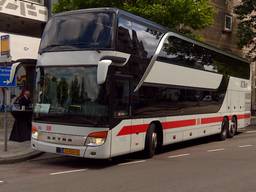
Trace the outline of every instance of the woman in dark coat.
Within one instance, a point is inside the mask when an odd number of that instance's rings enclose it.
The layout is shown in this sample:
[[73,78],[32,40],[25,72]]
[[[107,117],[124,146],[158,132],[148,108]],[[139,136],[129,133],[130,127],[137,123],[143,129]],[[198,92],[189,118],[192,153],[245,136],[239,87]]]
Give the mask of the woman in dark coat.
[[12,131],[10,136],[10,140],[12,141],[16,141],[21,142],[31,140],[31,136],[32,116],[31,103],[30,96],[30,92],[28,91],[24,91],[22,95],[17,99],[15,103],[19,105],[18,106],[20,110],[12,113],[15,119],[15,120]]

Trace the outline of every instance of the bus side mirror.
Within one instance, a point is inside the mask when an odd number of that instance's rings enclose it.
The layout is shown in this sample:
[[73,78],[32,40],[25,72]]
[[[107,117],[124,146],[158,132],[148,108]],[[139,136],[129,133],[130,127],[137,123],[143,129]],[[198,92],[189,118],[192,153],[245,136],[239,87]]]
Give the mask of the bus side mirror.
[[100,59],[102,60],[111,60],[112,62],[111,64],[115,66],[123,67],[121,66],[123,66],[127,63],[127,59],[123,57],[115,56],[105,56]]
[[7,84],[9,84],[13,82],[15,77],[15,75],[17,71],[17,69],[21,63],[22,62],[16,62],[18,63],[13,63],[11,67],[11,70],[9,80],[7,80]]
[[97,71],[97,84],[103,84],[106,80],[107,75],[109,66],[113,63],[112,62],[111,60],[103,59],[104,60],[100,60],[98,64]]

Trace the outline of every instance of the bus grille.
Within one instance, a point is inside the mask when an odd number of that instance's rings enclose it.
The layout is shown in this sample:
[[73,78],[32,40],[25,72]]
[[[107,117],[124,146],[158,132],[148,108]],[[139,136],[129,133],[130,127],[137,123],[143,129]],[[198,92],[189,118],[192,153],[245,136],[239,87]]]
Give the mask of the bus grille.
[[84,146],[85,144],[86,138],[81,136],[67,135],[63,134],[59,134],[43,132],[39,132],[38,140],[41,141],[50,143],[66,145],[79,146]]

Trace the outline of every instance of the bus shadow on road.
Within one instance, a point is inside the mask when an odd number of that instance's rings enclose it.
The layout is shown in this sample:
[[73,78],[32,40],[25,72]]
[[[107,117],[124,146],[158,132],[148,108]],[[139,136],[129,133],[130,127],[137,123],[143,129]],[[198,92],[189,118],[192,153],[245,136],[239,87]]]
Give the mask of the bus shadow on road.
[[32,160],[30,161],[37,164],[63,168],[76,169],[102,169],[109,168],[113,166],[117,166],[119,164],[126,163],[138,160],[141,160],[145,158],[141,152],[136,152],[138,153],[134,153],[126,155],[116,157],[109,159],[89,159],[77,157],[68,156],[56,155],[57,154],[51,155],[46,153],[45,156],[49,155],[51,157],[43,157]]
[[[219,135],[210,135],[212,136],[201,137],[203,138],[198,138],[190,140],[177,143],[168,145],[163,147],[160,152],[157,153],[159,154],[165,154],[163,153],[174,151],[191,147],[203,145],[210,143],[221,142],[218,136]],[[239,131],[234,137],[234,138],[238,135],[242,134],[244,133]],[[227,140],[231,139],[229,138],[225,139]]]
[[210,136],[194,139],[177,143],[168,145],[163,147],[161,151],[157,154],[162,154],[167,152],[174,151],[190,147],[202,145],[209,143],[219,142],[219,140],[217,136],[215,135],[211,135],[213,136]]

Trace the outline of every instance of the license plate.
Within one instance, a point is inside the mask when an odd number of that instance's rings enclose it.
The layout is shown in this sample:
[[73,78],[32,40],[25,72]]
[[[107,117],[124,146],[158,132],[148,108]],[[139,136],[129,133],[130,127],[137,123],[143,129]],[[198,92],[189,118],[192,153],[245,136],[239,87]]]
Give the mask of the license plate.
[[61,148],[56,148],[56,152],[58,153],[67,155],[80,156],[80,150],[76,149]]

